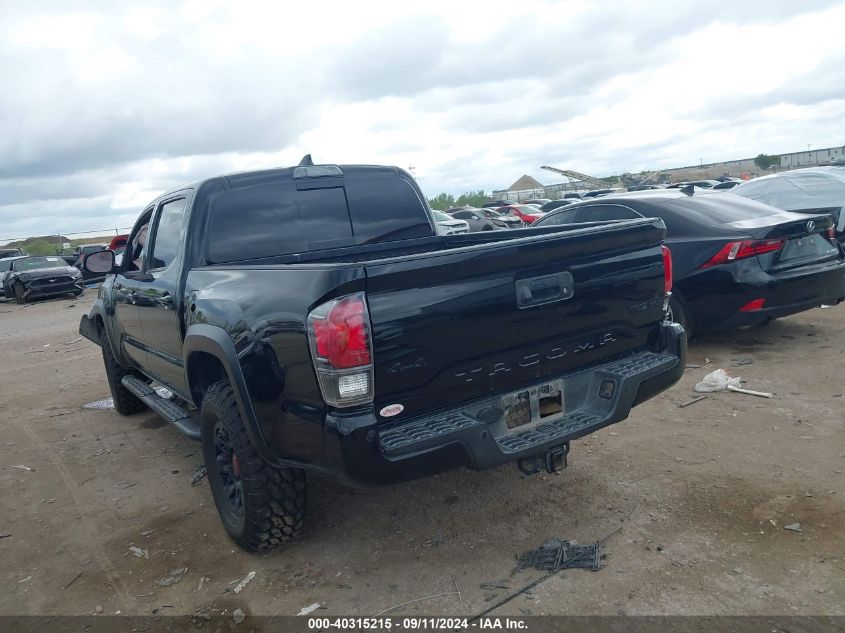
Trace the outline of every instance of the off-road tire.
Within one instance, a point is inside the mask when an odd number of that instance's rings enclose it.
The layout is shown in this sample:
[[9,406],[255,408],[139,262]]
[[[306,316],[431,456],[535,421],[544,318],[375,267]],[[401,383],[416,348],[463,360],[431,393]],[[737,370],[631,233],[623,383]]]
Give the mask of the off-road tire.
[[16,302],[19,305],[25,304],[26,300],[25,295],[24,297],[25,291],[24,285],[20,282],[17,282],[14,287],[14,294]]
[[[220,381],[210,386],[204,395],[201,408],[203,454],[209,483],[219,515],[228,534],[243,549],[253,552],[269,551],[292,539],[299,531],[303,522],[306,503],[306,479],[304,470],[293,468],[276,468],[267,464],[258,454],[248,439],[233,391],[228,381]],[[239,466],[238,478],[242,491],[240,515],[234,510],[225,490],[224,477],[218,464],[218,453],[214,443],[218,429],[226,435]]]
[[681,297],[675,293],[670,296],[669,303],[669,310],[673,321],[681,325],[684,329],[687,335],[687,339],[692,339],[694,333],[693,324],[687,312],[685,303]]
[[105,370],[115,409],[120,415],[130,415],[146,410],[147,406],[138,398],[122,385],[121,380],[126,375],[133,375],[139,378],[144,379],[136,372],[125,369],[119,365],[114,356],[104,328],[100,327],[99,335]]

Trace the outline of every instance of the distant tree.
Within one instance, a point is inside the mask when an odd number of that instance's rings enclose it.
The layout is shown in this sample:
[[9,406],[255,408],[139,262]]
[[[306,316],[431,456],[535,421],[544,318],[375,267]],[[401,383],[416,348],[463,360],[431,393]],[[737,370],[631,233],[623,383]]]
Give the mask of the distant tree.
[[488,197],[484,189],[472,192],[467,192],[458,197],[455,206],[462,206],[481,207],[487,199]]
[[780,166],[780,156],[776,155],[769,155],[761,153],[754,160],[755,165],[761,170],[764,171],[776,166]]
[[455,206],[454,203],[454,197],[450,194],[442,193],[434,198],[429,199],[430,208],[444,211],[451,207]]
[[620,182],[618,177],[615,174],[611,176],[601,178],[601,180],[609,184],[617,184]]
[[481,207],[488,198],[488,196],[484,190],[478,190],[463,193],[456,200],[452,194],[442,193],[435,197],[428,200],[430,208],[444,211],[450,208],[458,206],[466,206]]

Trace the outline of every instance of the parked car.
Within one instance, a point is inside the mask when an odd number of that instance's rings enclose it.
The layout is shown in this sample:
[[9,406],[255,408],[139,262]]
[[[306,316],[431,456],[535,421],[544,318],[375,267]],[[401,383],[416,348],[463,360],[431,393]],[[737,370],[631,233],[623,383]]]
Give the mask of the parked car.
[[[26,256],[10,256],[12,257],[0,258],[0,291],[5,297],[5,280],[9,273],[12,264],[15,260]],[[14,298],[13,293],[6,298]]]
[[813,167],[772,174],[745,182],[731,190],[734,194],[765,203],[784,210],[813,215],[820,213],[830,213],[835,219],[837,239],[841,242],[845,242],[845,167]]
[[551,201],[547,203],[540,207],[540,210],[545,213],[547,213],[555,209],[572,204],[577,200],[570,198],[568,199],[564,199]]
[[28,299],[66,294],[81,295],[84,290],[81,272],[75,268],[70,266],[59,256],[28,256],[13,259],[9,269],[3,277],[3,293],[8,298],[14,298],[18,304],[24,304]]
[[615,190],[610,188],[601,189],[593,190],[587,192],[582,195],[583,199],[593,198],[607,195],[615,193]]
[[551,201],[551,199],[543,198],[534,198],[523,201],[522,204],[529,204],[538,206],[538,208]]
[[15,257],[25,256],[26,254],[19,248],[0,248],[0,259]]
[[738,180],[727,180],[718,183],[711,188],[714,190],[727,190],[731,189],[735,187],[742,182]]
[[434,216],[436,230],[439,235],[448,235],[468,233],[469,229],[468,223],[462,220],[457,219],[441,211],[433,210],[432,212]]
[[629,192],[641,191],[661,189],[662,187],[656,184],[642,184],[638,185],[634,185],[628,188]]
[[568,191],[570,192],[565,192],[563,196],[563,199],[572,199],[576,200],[582,198],[582,194],[578,192],[572,191]]
[[484,209],[468,208],[459,210],[453,213],[452,217],[464,221],[468,224],[470,232],[495,230],[498,229],[519,228],[522,224],[521,220],[508,216],[502,215],[490,209]]
[[493,200],[486,202],[481,206],[484,208],[497,208],[508,205],[513,204],[513,201],[506,200],[502,199]]
[[528,205],[508,205],[498,208],[497,212],[504,215],[517,218],[522,221],[525,225],[530,225],[545,215],[545,214],[535,207]]
[[837,304],[845,298],[845,263],[842,250],[833,238],[833,219],[829,214],[821,213],[810,216],[787,212],[730,194],[700,191],[690,196],[676,189],[621,194],[575,205],[550,214],[534,226],[539,226],[659,217],[666,223],[667,243],[672,251],[674,283],[669,305],[673,320],[682,324],[690,335],[711,329],[756,325],[826,304]]
[[[514,462],[526,474],[563,468],[571,441],[627,418],[630,409],[673,385],[684,372],[686,340],[681,326],[665,321],[664,303],[671,284],[671,254],[662,244],[665,230],[654,218],[594,230],[546,227],[527,239],[524,231],[502,231],[438,237],[425,198],[410,175],[396,167],[309,165],[216,177],[161,195],[144,210],[130,235],[149,229],[137,268],[129,257],[116,269],[111,250],[87,256],[85,268],[109,273],[89,313],[81,318],[79,332],[100,346],[115,409],[125,415],[151,407],[189,437],[200,440],[212,495],[225,529],[234,541],[248,550],[268,550],[293,537],[303,523],[306,469],[365,484],[391,484],[457,468],[483,469]],[[149,385],[155,380],[178,398],[166,400]]]

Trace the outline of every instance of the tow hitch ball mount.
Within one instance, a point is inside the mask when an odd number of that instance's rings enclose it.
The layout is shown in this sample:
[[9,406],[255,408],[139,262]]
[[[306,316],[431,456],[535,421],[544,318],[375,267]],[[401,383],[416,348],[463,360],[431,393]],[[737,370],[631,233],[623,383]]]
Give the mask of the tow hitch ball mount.
[[569,442],[565,442],[563,445],[552,448],[547,451],[542,455],[536,455],[518,460],[517,465],[518,470],[526,475],[536,475],[543,467],[550,474],[568,467],[568,455],[570,446]]

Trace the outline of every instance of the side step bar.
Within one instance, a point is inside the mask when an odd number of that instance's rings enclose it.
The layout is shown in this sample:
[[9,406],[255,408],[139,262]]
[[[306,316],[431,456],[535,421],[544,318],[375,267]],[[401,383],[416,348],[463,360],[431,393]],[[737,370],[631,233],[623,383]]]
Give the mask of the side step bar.
[[146,404],[151,409],[157,413],[190,439],[201,440],[201,430],[199,425],[186,410],[174,403],[161,397],[149,384],[133,376],[125,375],[121,381],[122,385]]

